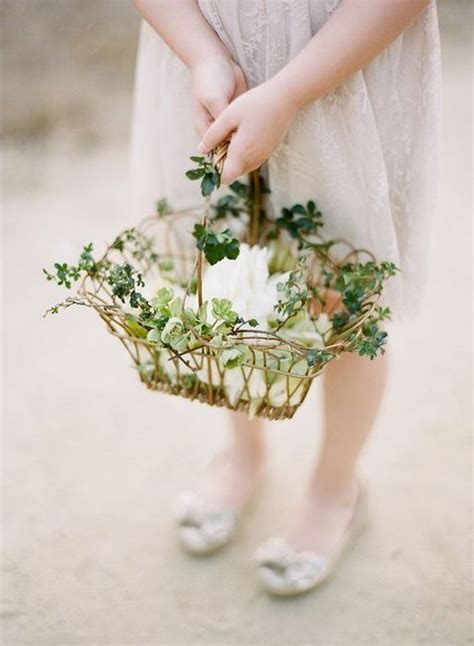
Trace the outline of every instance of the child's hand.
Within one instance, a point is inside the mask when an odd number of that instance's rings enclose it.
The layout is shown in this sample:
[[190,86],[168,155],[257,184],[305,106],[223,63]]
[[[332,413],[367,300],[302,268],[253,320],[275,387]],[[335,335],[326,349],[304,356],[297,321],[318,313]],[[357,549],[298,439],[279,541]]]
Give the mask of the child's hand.
[[198,150],[204,154],[210,152],[216,145],[232,136],[222,174],[222,183],[229,184],[242,175],[256,169],[269,158],[284,138],[297,108],[291,101],[290,93],[282,91],[281,87],[269,81],[245,93],[230,104],[207,130]]
[[244,75],[240,67],[232,60],[223,56],[213,56],[196,63],[191,70],[193,82],[194,110],[195,127],[200,137],[203,137],[210,126],[226,107],[238,96],[247,90],[247,85]]

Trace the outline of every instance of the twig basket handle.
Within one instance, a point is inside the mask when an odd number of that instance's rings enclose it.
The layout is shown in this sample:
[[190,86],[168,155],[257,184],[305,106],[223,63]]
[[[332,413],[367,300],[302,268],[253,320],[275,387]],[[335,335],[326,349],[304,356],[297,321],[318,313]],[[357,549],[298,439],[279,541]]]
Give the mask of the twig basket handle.
[[[249,184],[252,190],[253,198],[248,205],[248,211],[250,218],[248,237],[249,244],[254,245],[258,243],[260,231],[260,218],[262,205],[261,190],[261,181],[258,169],[249,173]],[[198,248],[196,259],[196,279],[198,304],[200,308],[203,303],[203,250]],[[212,152],[212,163],[220,175],[222,171],[227,154],[230,142],[226,141],[218,145]],[[202,227],[207,227],[209,216],[210,196],[206,196],[201,223]]]

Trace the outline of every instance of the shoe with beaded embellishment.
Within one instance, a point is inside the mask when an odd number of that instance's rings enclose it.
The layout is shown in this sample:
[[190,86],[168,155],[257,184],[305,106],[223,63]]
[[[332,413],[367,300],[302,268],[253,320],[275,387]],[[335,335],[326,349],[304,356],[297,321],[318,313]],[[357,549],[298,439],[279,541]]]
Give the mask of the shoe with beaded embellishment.
[[309,551],[298,551],[283,538],[271,538],[258,549],[255,555],[258,577],[265,590],[272,594],[282,596],[293,596],[304,593],[317,587],[329,577],[347,550],[360,534],[366,525],[368,517],[366,488],[359,483],[359,492],[352,519],[338,547],[333,554],[326,556]]

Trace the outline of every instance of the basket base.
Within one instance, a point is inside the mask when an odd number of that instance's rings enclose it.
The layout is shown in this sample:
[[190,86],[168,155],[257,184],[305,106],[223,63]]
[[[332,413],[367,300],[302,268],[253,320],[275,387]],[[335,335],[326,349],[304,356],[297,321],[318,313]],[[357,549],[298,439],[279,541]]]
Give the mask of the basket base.
[[[197,401],[209,405],[227,408],[229,410],[249,413],[250,402],[241,401],[235,406],[230,405],[227,399],[217,391],[212,391],[212,401],[210,401],[209,394],[195,389],[188,390],[184,387],[178,384],[173,384],[169,382],[151,382],[142,378],[142,382],[146,385],[149,390],[156,391],[179,396],[192,401]],[[304,397],[298,405],[277,407],[262,403],[258,410],[254,412],[254,416],[272,420],[278,420],[291,419],[303,401]]]

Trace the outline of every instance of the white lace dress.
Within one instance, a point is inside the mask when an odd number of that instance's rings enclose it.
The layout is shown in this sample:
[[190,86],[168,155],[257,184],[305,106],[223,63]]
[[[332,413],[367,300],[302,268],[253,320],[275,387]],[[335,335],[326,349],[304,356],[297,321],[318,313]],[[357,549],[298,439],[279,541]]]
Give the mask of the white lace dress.
[[[415,311],[424,278],[430,227],[436,194],[438,137],[440,109],[440,56],[436,9],[434,1],[387,50],[329,94],[306,108],[297,115],[284,142],[269,160],[267,170],[273,208],[277,211],[283,206],[315,198],[324,215],[326,235],[345,238],[355,245],[372,250],[379,259],[393,260],[401,268],[401,276],[389,300],[396,311]],[[141,34],[137,65],[132,147],[132,171],[136,217],[150,214],[158,197],[165,197],[174,208],[191,207],[200,203],[198,186],[183,177],[198,143],[192,122],[191,82],[189,72],[149,26],[144,23]],[[338,0],[198,0],[202,12],[243,70],[250,86],[255,86],[270,78],[309,41],[337,7]]]

